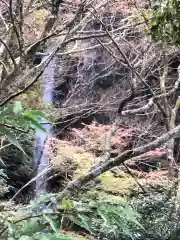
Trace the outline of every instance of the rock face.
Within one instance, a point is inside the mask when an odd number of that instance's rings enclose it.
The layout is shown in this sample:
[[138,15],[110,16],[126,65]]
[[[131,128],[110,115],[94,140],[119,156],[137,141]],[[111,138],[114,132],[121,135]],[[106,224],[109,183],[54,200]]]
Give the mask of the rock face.
[[[77,49],[80,48],[85,50],[76,53],[60,57],[56,64],[57,68],[56,75],[56,84],[54,94],[54,103],[57,108],[65,108],[79,105],[85,102],[87,106],[90,104],[94,104],[98,106],[99,110],[91,108],[87,116],[88,117],[93,116],[95,120],[101,123],[110,123],[113,119],[113,111],[115,115],[117,103],[123,96],[125,92],[121,89],[128,89],[129,86],[127,80],[129,74],[128,69],[114,59],[106,51],[96,39],[92,39],[90,40],[85,40],[78,42]],[[121,26],[119,23],[123,16],[122,12],[103,12],[102,21],[108,30],[115,30]],[[90,20],[83,31],[92,31],[92,35],[94,31],[105,31],[104,27],[96,20]],[[103,44],[109,45],[109,38],[102,38]],[[83,114],[83,109],[81,109]]]

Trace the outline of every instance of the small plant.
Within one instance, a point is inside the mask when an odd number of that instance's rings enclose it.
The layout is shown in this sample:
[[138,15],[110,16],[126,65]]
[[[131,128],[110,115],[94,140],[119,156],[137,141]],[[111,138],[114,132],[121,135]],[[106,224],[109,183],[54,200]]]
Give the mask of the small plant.
[[121,205],[118,201],[108,200],[104,200],[92,200],[85,202],[77,202],[73,201],[73,205],[72,210],[76,212],[76,215],[67,215],[67,218],[71,220],[74,224],[87,231],[91,234],[98,236],[104,239],[116,239],[121,231],[127,236],[132,237],[131,231],[129,227],[129,223],[135,225],[143,229],[142,225],[138,221],[140,217],[139,214],[129,207],[130,206]]
[[8,219],[4,222],[4,226],[5,226],[1,232],[0,233],[0,237],[8,238],[9,240],[13,240],[17,239],[22,240],[30,240],[28,239],[35,240],[70,240],[71,238],[67,236],[63,236],[60,231],[59,228],[59,219],[57,215],[52,213],[42,213],[36,214],[23,217],[17,220]]
[[14,145],[18,148],[25,153],[19,142],[17,138],[17,133],[28,133],[28,130],[33,128],[38,128],[42,130],[42,131],[46,131],[41,123],[41,118],[46,119],[46,117],[44,113],[38,110],[28,109],[23,105],[21,101],[14,101],[16,102],[7,105],[7,106],[0,108],[0,138],[5,137],[10,143]]
[[175,210],[175,199],[173,194],[170,194],[170,190],[168,186],[156,188],[148,188],[146,194],[139,194],[132,199],[132,204],[134,209],[140,213],[142,217],[141,221],[147,232],[143,232],[139,229],[134,229],[134,233],[135,231],[137,236],[135,239],[139,240],[143,239],[154,240],[158,239],[159,240],[163,240],[170,239],[171,234],[179,227],[179,218]]
[[39,217],[30,219],[23,221],[19,224],[8,223],[8,235],[9,239],[30,240],[28,239],[35,240],[70,240],[70,237],[61,235],[54,221],[49,217],[44,214],[42,217]]

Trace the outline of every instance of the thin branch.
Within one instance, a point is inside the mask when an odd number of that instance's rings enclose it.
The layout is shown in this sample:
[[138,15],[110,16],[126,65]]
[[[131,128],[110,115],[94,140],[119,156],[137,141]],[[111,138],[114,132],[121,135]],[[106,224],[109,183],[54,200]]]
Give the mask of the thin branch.
[[47,174],[50,169],[48,168],[45,169],[41,172],[38,173],[37,176],[36,176],[29,181],[22,187],[18,190],[10,200],[10,201],[14,201],[16,197],[20,194],[20,191],[21,193],[23,189],[24,189],[34,182],[39,178],[46,174]]
[[135,109],[126,110],[122,111],[122,114],[123,116],[131,114],[129,115],[131,115],[140,113],[145,112],[145,111],[150,109],[153,105],[154,104],[153,99],[152,97],[150,100],[149,98],[149,102],[145,105],[139,108]]
[[136,95],[135,88],[132,84],[131,90],[131,94],[123,99],[119,105],[118,111],[118,115],[121,115],[124,108],[127,104],[128,103],[134,99]]
[[31,7],[33,6],[34,0],[29,0],[28,4],[24,12],[24,16],[27,16]]
[[135,109],[122,111],[122,115],[135,114],[143,112],[149,109],[153,106],[154,102],[154,100],[159,99],[160,99],[165,96],[169,96],[175,92],[178,88],[180,83],[180,65],[178,68],[178,78],[175,83],[173,88],[169,91],[163,94],[158,95],[153,98],[150,98],[148,103],[145,105],[139,108]]
[[29,72],[28,73],[28,74],[23,77],[23,79],[27,79],[27,78],[30,74],[36,72],[40,67],[44,67],[42,69],[36,77],[28,84],[21,90],[20,90],[15,93],[11,94],[6,98],[0,103],[0,107],[4,106],[5,105],[10,101],[16,97],[20,95],[25,92],[36,83],[39,78],[43,73],[44,72],[44,68],[48,66],[50,62],[56,53],[57,52],[58,52],[60,48],[58,47],[49,55],[48,59],[47,59],[45,64],[43,63],[45,62],[43,62],[34,68]]
[[[104,28],[107,35],[112,41],[112,42],[115,46],[124,60],[127,64],[129,68],[132,72],[132,76],[134,74],[137,78],[138,79],[143,83],[154,97],[154,101],[160,110],[164,118],[166,117],[166,113],[165,111],[159,102],[155,98],[155,94],[153,90],[143,78],[131,63],[127,57],[126,56],[121,49],[119,45],[108,30],[107,27],[98,16],[89,10],[92,14],[101,24]],[[93,6],[92,7],[95,11],[97,13]]]
[[12,5],[12,0],[9,0],[9,13],[11,20],[11,22],[13,26],[14,32],[15,32],[19,47],[20,55],[22,52],[22,47],[21,49],[22,44],[21,46],[20,36],[16,25],[15,18],[14,19],[15,15],[13,14]]
[[2,64],[3,68],[3,69],[5,72],[5,76],[8,76],[9,75],[8,70],[5,64],[2,60],[0,60],[0,64]]
[[165,113],[164,116],[165,123],[167,131],[169,131],[171,129],[169,125],[170,115],[170,111],[168,103],[168,100],[166,94],[166,84],[168,73],[168,62],[167,57],[164,49],[163,56],[163,65],[164,65],[163,69],[163,73],[161,77],[160,78],[160,86],[161,92],[163,96],[162,95],[162,100],[164,107],[163,105],[164,113]]
[[[173,166],[176,166],[176,162],[174,158],[174,147],[175,143],[174,139],[170,139],[168,142],[167,154],[167,158],[169,163],[169,167],[168,171],[170,179],[173,175]],[[176,101],[175,107],[172,109],[171,110],[171,115],[169,123],[169,128],[172,129],[175,127],[176,120],[178,111],[180,107],[180,96],[179,96]]]
[[[73,37],[69,39],[68,39],[62,43],[60,44],[66,45],[72,42],[79,40],[85,40],[98,37],[102,37],[106,36],[106,33],[102,33],[100,34],[95,34],[84,36],[79,36]],[[26,56],[27,55],[30,53],[34,53],[34,50],[35,52],[37,46],[41,43],[44,42],[53,36],[57,36],[53,34],[55,33],[51,34],[38,41],[32,45],[27,48],[25,52]]]
[[16,69],[16,65],[17,67],[16,62],[7,44],[0,38],[0,42],[3,44],[7,51],[13,63],[15,69]]
[[[58,34],[63,32],[66,28],[72,28],[76,18],[78,18],[78,17],[82,10],[83,4],[83,2],[81,6],[80,6],[75,14],[74,18],[59,30],[48,35],[29,46],[25,51],[25,55],[28,55],[30,53],[34,53],[39,45],[40,44],[46,41],[52,37],[58,36]],[[80,23],[75,26],[71,31],[71,35],[78,31],[79,27],[84,24],[86,20],[90,17],[91,13],[89,14],[88,14],[82,19]],[[66,40],[68,41],[64,44],[67,44],[74,41],[79,40],[83,40],[83,37],[77,37]],[[107,4],[107,0],[103,0],[99,5],[97,5],[95,9],[97,10],[101,8],[102,7]],[[93,37],[102,37],[106,35],[106,33],[102,34],[104,35],[98,34]],[[88,36],[90,37],[88,37],[84,39],[89,39],[92,37]]]
[[20,52],[20,56],[23,56],[24,54],[23,48],[24,46],[23,30],[24,19],[23,8],[23,0],[17,0],[18,16],[19,14],[18,19],[19,17],[18,21],[19,35]]
[[30,131],[26,131],[22,129],[15,126],[3,123],[0,123],[0,125],[5,127],[11,129],[24,133],[28,133]]
[[131,177],[134,178],[134,179],[139,187],[140,187],[143,192],[143,193],[147,193],[146,192],[145,188],[141,185],[137,178],[131,171],[129,167],[124,163],[123,162],[123,166],[124,166]]
[[8,31],[8,25],[7,25],[5,20],[1,12],[1,9],[0,11],[0,17],[5,27],[6,31]]
[[28,72],[29,73],[22,78],[25,79],[32,73],[36,72],[38,69],[38,68],[43,66],[42,70],[39,73],[36,77],[21,90],[17,91],[17,92],[10,95],[4,100],[0,103],[0,107],[4,106],[6,104],[13,99],[18,96],[25,92],[31,87],[35,84],[44,71],[44,67],[45,68],[48,66],[52,59],[56,54],[59,50],[63,49],[66,44],[67,44],[68,40],[65,39],[67,39],[71,29],[71,26],[68,33],[61,44],[53,51],[52,52],[46,60],[45,63],[43,62],[36,67],[30,70],[32,71]]

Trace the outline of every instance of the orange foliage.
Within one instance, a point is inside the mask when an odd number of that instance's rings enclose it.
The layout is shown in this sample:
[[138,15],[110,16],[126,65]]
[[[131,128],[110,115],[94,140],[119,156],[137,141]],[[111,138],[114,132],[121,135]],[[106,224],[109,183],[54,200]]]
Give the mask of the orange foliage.
[[73,127],[71,134],[70,134],[72,138],[71,141],[76,145],[84,145],[87,150],[94,151],[98,150],[101,151],[106,150],[107,146],[111,145],[110,146],[111,149],[116,149],[119,151],[123,151],[130,141],[133,134],[133,130],[132,129],[124,128],[120,128],[113,134],[111,133],[112,129],[112,125],[106,125],[94,123],[87,125],[82,129],[74,129]]
[[[88,151],[102,151],[107,150],[107,147],[110,147],[109,150],[116,150],[120,152],[124,151],[129,146],[136,134],[135,133],[134,129],[126,127],[119,127],[117,131],[114,134],[110,132],[114,129],[113,128],[112,125],[105,125],[101,124],[93,123],[89,125],[87,125],[82,129],[80,129],[72,128],[71,132],[66,140],[70,140],[72,144],[82,146]],[[150,156],[148,157],[155,156],[160,157],[166,153],[166,149],[164,147],[160,147],[155,149],[148,152],[147,152],[146,156]],[[130,146],[129,149],[131,149]]]
[[112,11],[122,11],[123,13],[127,13],[131,11],[132,7],[134,7],[133,0],[112,0],[110,3],[110,7]]

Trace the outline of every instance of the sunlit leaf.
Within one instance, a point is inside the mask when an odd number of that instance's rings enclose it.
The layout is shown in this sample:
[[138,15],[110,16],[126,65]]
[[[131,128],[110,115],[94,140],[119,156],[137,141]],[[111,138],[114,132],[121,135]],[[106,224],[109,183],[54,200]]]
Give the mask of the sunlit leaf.
[[48,216],[44,214],[43,215],[43,216],[47,221],[50,225],[52,229],[56,234],[57,232],[57,226],[56,228],[55,224],[52,219]]
[[47,119],[46,114],[39,110],[30,110],[28,109],[24,111],[23,115],[34,119],[36,118],[37,119],[42,119],[40,118]]
[[63,199],[62,201],[62,205],[64,205],[66,209],[70,210],[68,209],[72,209],[73,206],[70,200]]
[[78,218],[80,219],[79,224],[80,226],[84,228],[90,232],[91,232],[89,224],[90,218],[84,214],[78,214]]
[[21,101],[15,101],[14,105],[13,112],[17,115],[21,114],[23,110],[22,103]]
[[134,239],[132,235],[132,233],[128,227],[128,226],[121,218],[117,218],[116,216],[116,222],[120,223],[119,224],[119,225],[124,233],[132,239]]
[[45,132],[46,132],[46,130],[43,125],[39,120],[32,118],[28,116],[24,116],[24,118],[32,124],[32,127],[37,128]]

